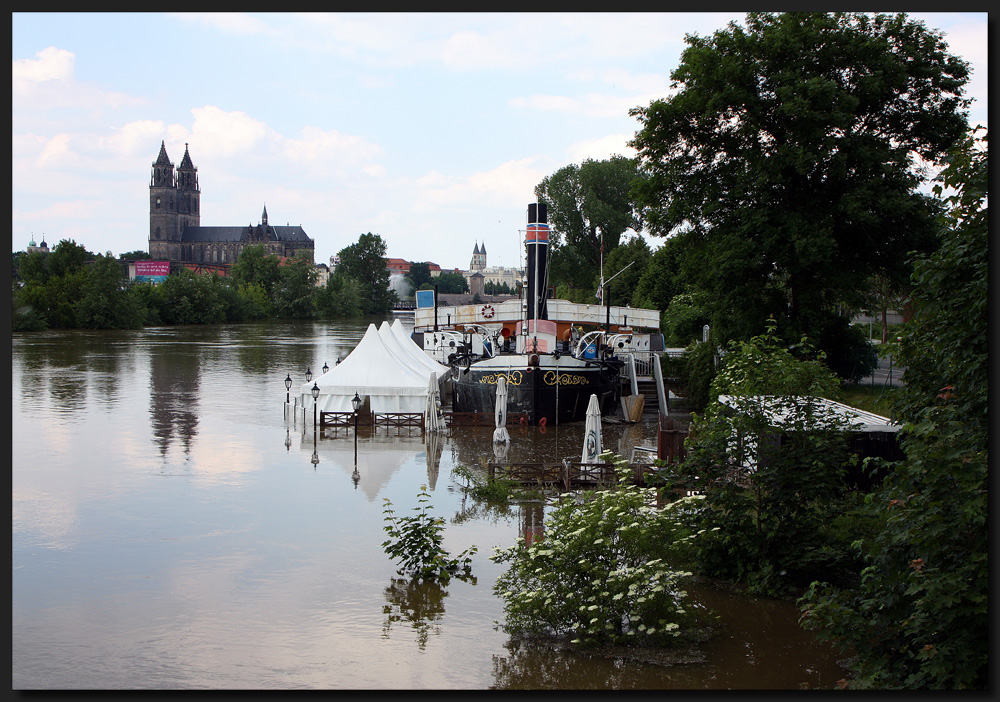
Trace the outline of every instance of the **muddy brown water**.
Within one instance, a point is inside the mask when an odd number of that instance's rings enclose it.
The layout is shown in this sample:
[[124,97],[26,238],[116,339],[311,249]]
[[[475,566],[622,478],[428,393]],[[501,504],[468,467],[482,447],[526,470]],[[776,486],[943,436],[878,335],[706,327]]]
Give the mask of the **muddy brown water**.
[[[452,469],[483,464],[492,455],[491,429],[454,429],[432,442],[418,434],[360,431],[356,448],[351,433],[314,435],[307,422],[285,420],[285,375],[301,382],[307,366],[315,373],[350,352],[367,325],[301,322],[211,327],[157,328],[124,332],[50,332],[12,336],[12,688],[19,689],[767,689],[832,688],[844,674],[835,653],[798,627],[793,603],[739,596],[707,585],[688,588],[695,600],[721,614],[718,633],[678,664],[641,660],[620,651],[577,652],[511,642],[497,627],[504,610],[491,591],[500,569],[488,559],[494,547],[508,547],[519,534],[539,529],[544,516],[538,504],[491,508],[466,499]],[[445,546],[454,553],[475,544],[475,581],[428,587],[401,577],[382,549],[385,499],[398,511],[411,509],[422,485],[428,486],[434,511],[447,519]],[[513,429],[509,458],[536,461],[579,460],[583,426]],[[604,425],[604,444],[620,451],[653,443],[652,426]]]

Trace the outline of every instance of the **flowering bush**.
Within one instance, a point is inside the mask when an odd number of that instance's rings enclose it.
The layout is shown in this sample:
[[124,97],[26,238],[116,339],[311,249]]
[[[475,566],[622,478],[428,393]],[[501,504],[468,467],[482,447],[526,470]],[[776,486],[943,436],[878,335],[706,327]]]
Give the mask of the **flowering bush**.
[[684,582],[692,575],[671,565],[682,562],[694,533],[688,525],[696,498],[685,498],[662,509],[655,507],[655,490],[627,484],[625,461],[617,460],[621,478],[616,488],[585,493],[581,504],[571,501],[556,506],[546,517],[544,539],[528,544],[522,537],[510,548],[496,550],[493,561],[510,564],[495,585],[495,593],[505,601],[505,622],[502,628],[510,634],[566,637],[578,644],[619,643],[664,643],[673,641],[694,618],[685,603]]

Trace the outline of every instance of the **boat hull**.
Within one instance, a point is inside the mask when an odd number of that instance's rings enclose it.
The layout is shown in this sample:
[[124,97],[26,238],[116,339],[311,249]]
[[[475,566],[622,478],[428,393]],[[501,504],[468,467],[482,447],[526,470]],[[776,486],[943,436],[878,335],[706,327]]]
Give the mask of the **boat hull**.
[[590,396],[596,393],[603,415],[616,411],[619,395],[619,367],[615,363],[580,360],[571,356],[556,356],[535,355],[538,365],[529,365],[531,355],[500,356],[457,368],[452,387],[452,403],[454,411],[493,413],[495,409],[496,387],[499,376],[507,379],[507,414],[521,413],[526,415],[530,425],[548,425],[584,421]]

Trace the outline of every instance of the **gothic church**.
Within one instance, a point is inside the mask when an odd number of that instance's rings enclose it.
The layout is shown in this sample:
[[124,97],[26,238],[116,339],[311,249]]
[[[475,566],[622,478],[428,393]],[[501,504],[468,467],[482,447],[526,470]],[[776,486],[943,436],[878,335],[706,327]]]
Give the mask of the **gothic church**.
[[259,225],[205,227],[200,224],[200,191],[197,172],[190,157],[187,146],[180,165],[175,170],[166,153],[165,143],[161,141],[161,148],[157,159],[152,165],[152,175],[150,185],[150,214],[149,253],[154,260],[204,264],[233,264],[244,247],[263,244],[268,254],[291,258],[303,249],[309,251],[309,259],[313,261],[314,241],[306,235],[301,226],[269,226],[265,205]]

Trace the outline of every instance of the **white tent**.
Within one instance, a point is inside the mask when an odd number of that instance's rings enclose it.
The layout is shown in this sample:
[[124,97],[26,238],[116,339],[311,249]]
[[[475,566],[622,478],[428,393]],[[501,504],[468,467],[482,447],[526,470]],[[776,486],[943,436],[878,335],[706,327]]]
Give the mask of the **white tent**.
[[[435,361],[408,336],[400,320],[397,318],[390,327],[391,331],[398,340],[401,346],[406,353],[414,358],[417,362],[428,370],[437,374],[439,385],[443,382],[452,369]],[[387,325],[384,321],[383,326]]]
[[328,372],[299,387],[302,408],[313,409],[311,391],[314,383],[319,387],[320,393],[316,402],[316,410],[331,412],[353,412],[351,401],[356,393],[363,399],[369,397],[371,410],[376,413],[423,413],[425,408],[430,371],[419,372],[413,362],[405,362],[386,343],[374,325],[370,324],[363,338],[349,355]]
[[430,373],[435,373],[440,384],[448,373],[450,369],[432,359],[410,339],[406,335],[398,319],[391,325],[385,320],[379,329],[379,333],[388,348],[399,357],[408,366],[412,368],[417,372],[429,377]]

